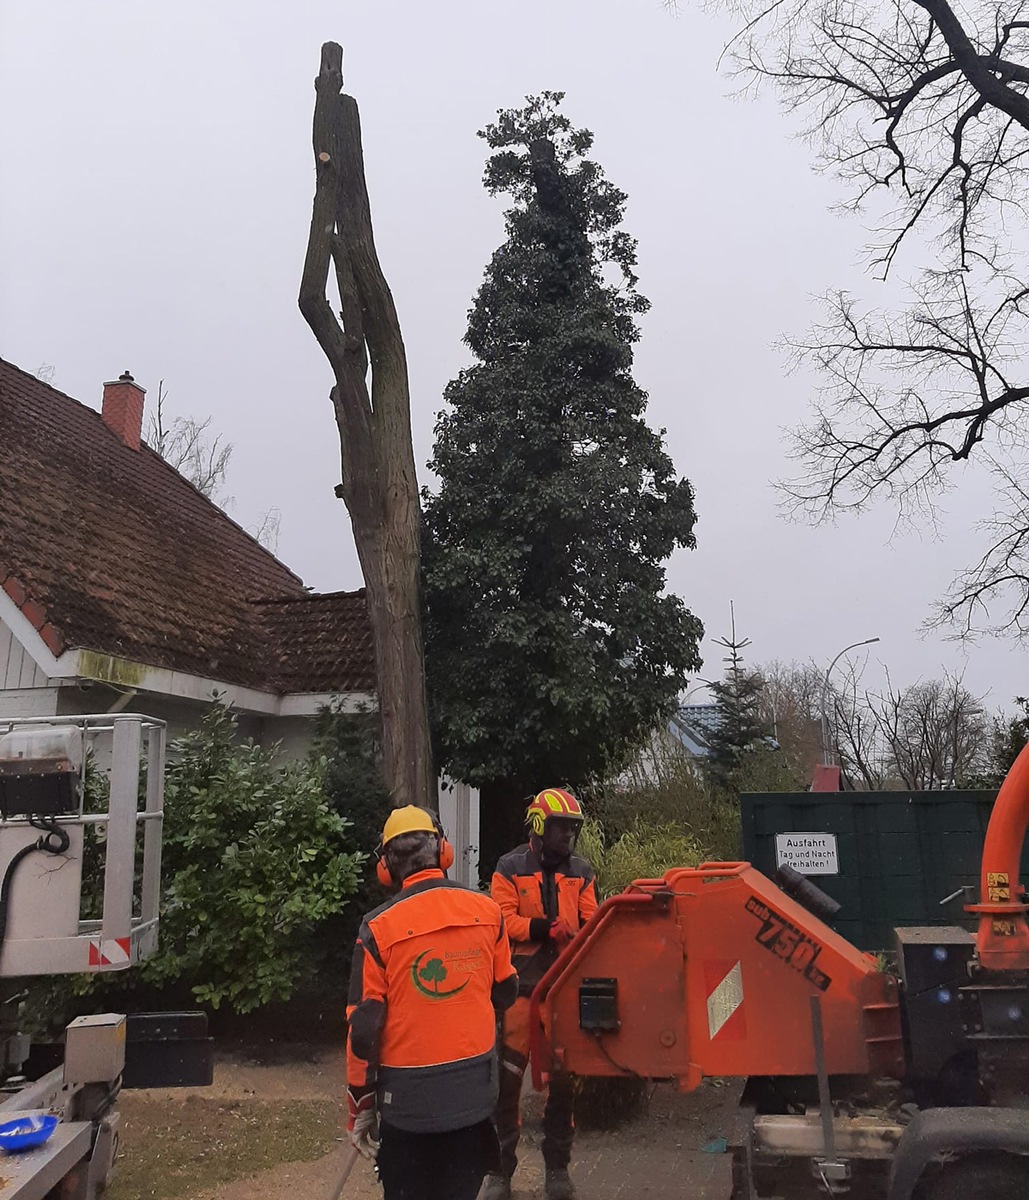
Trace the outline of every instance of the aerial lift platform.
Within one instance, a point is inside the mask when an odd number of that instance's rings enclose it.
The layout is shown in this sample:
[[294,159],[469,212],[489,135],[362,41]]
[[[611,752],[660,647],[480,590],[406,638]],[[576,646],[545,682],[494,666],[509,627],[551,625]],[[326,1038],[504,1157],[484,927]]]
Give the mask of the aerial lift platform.
[[131,1021],[164,1035],[185,1023],[195,1036],[181,1043],[182,1052],[170,1069],[164,1053],[156,1074],[149,1072],[146,1039],[131,1039],[130,1066],[136,1086],[210,1083],[210,1046],[203,1014],[153,1014],[135,1017],[109,1013],[79,1017],[66,1028],[63,1063],[34,1081],[24,1075],[32,1043],[21,1031],[24,984],[33,975],[119,973],[146,959],[157,948],[166,733],[164,721],[130,713],[76,717],[0,720],[0,981],[9,985],[0,994],[0,1126],[18,1119],[29,1129],[56,1124],[51,1135],[34,1148],[0,1155],[0,1200],[96,1200],[108,1190],[119,1142],[118,1095],[126,1080],[127,1030]]

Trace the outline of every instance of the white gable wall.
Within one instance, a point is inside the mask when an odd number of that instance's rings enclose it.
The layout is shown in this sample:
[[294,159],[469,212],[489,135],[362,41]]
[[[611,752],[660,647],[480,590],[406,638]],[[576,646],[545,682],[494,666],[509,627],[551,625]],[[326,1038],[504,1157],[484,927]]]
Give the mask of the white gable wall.
[[49,681],[7,625],[0,619],[0,690],[45,688],[49,686]]
[[43,672],[5,622],[0,618],[0,718],[16,717],[49,716],[57,712],[58,688]]
[[47,717],[56,715],[58,702],[58,687],[5,690],[0,691],[0,719],[20,717]]

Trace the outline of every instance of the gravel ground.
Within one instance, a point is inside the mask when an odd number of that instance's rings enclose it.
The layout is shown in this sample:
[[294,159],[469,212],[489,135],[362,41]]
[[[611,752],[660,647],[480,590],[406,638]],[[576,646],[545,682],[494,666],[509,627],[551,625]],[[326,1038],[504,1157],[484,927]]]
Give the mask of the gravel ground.
[[[236,1054],[219,1059],[213,1087],[193,1090],[158,1090],[124,1093],[120,1106],[123,1120],[123,1169],[112,1190],[111,1200],[280,1200],[284,1197],[330,1200],[347,1156],[341,1099],[343,1066],[340,1052],[285,1046],[275,1056]],[[644,1117],[610,1133],[579,1131],[572,1170],[582,1200],[626,1200],[637,1195],[659,1200],[729,1200],[731,1170],[728,1154],[704,1152],[703,1147],[722,1137],[732,1140],[737,1115],[735,1087],[708,1084],[694,1094],[682,1095],[666,1084],[655,1089]],[[516,1200],[538,1200],[542,1195],[542,1165],[537,1148],[542,1097],[527,1090],[521,1164],[515,1178]],[[355,1167],[344,1194],[346,1200],[382,1200],[371,1167],[362,1160]]]

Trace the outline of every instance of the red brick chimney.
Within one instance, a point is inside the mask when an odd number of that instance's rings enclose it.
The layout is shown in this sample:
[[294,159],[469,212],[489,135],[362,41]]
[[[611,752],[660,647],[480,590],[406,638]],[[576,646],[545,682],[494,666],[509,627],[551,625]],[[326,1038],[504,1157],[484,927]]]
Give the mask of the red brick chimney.
[[139,451],[141,439],[145,389],[136,383],[129,372],[125,371],[117,381],[103,383],[102,417],[111,430],[118,436],[127,447]]

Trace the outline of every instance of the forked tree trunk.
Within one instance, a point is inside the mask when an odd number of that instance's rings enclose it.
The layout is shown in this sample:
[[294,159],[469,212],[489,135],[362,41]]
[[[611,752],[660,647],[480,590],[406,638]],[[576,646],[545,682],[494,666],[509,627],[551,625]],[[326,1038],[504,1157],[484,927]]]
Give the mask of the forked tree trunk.
[[[358,105],[342,88],[342,47],[326,42],[317,79],[313,134],[317,185],[299,300],[300,308],[332,368],[336,381],[331,393],[341,444],[342,482],[336,490],[346,504],[366,585],[374,643],[385,775],[395,806],[411,803],[436,807],[437,800],[428,729],[419,593],[420,510],[410,427],[409,386],[405,351],[395,306],[376,254],[364,171]],[[334,270],[343,324],[337,318],[327,295],[330,266]]]

